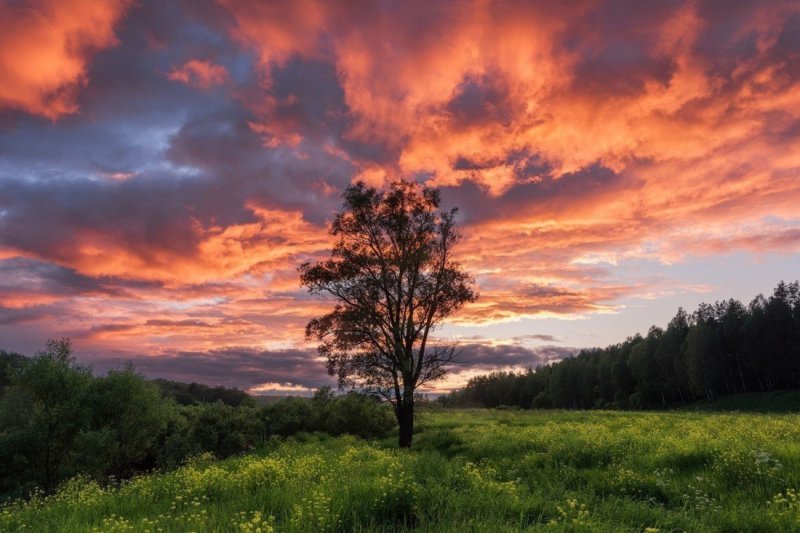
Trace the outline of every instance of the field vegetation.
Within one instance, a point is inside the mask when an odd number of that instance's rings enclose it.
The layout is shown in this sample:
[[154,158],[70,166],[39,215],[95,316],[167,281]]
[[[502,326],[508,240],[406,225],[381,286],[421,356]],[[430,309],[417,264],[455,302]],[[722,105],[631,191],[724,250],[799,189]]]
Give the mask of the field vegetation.
[[70,480],[49,496],[39,495],[5,505],[0,512],[0,531],[351,531],[370,530],[513,531],[521,530],[666,532],[671,531],[798,531],[800,522],[800,415],[671,412],[643,413],[602,411],[435,410],[422,413],[413,449],[397,449],[393,437],[375,440],[302,433],[287,439],[273,437],[252,453],[215,462],[209,455],[196,456],[174,471],[144,475],[106,486],[82,475]]

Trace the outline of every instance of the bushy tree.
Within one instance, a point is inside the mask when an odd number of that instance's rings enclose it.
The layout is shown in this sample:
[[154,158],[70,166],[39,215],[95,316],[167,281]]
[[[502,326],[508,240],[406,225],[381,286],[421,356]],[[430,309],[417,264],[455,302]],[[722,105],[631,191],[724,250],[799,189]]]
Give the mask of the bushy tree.
[[159,387],[163,396],[172,397],[179,405],[191,405],[199,403],[212,403],[219,401],[232,406],[255,406],[254,400],[245,392],[238,389],[219,386],[210,386],[193,382],[188,384],[164,379],[156,379],[155,382]]
[[91,373],[89,369],[76,363],[68,339],[48,341],[46,349],[21,365],[12,383],[6,390],[0,402],[0,468],[4,473],[4,481],[13,483],[14,471],[18,479],[33,480],[48,491],[69,472],[70,460],[74,452],[74,442],[85,423],[86,411],[84,403],[85,394],[91,380]]
[[109,371],[106,377],[94,379],[88,387],[85,396],[84,405],[88,412],[88,427],[81,433],[80,446],[85,464],[93,466],[92,470],[101,475],[112,475],[118,478],[126,477],[143,468],[156,466],[151,461],[157,454],[159,440],[167,426],[171,404],[162,398],[157,385],[147,380],[130,366],[123,369]]
[[268,434],[284,436],[290,436],[299,433],[323,432],[333,435],[349,434],[365,438],[383,437],[398,426],[387,404],[380,402],[377,397],[352,391],[342,395],[335,395],[329,387],[322,387],[316,391],[311,399],[291,397],[283,399],[264,407],[261,413]]
[[399,446],[408,447],[412,442],[414,419],[414,394],[419,386],[441,378],[456,355],[455,346],[432,343],[431,334],[443,320],[476,297],[473,280],[454,259],[453,250],[459,239],[455,220],[456,210],[441,211],[439,191],[401,180],[393,184],[388,191],[380,191],[360,183],[348,187],[344,194],[344,206],[331,225],[331,234],[336,240],[329,260],[300,266],[302,283],[314,294],[327,295],[335,301],[334,310],[308,323],[307,336],[319,342],[319,352],[327,358],[329,373],[338,376],[341,387],[359,387],[381,395],[393,404],[399,427]]
[[383,437],[396,427],[396,423],[387,405],[381,405],[378,397],[352,392],[339,396],[333,396],[329,388],[322,388],[316,393],[312,403],[314,414],[314,429],[334,435],[350,434],[364,438]]
[[313,431],[313,412],[312,405],[307,399],[290,397],[285,398],[266,406],[262,410],[262,417],[269,434],[284,436],[289,436],[300,432],[309,431]]
[[217,457],[222,458],[251,449],[264,437],[265,432],[262,420],[258,417],[258,410],[250,407],[234,407],[219,401],[212,403],[200,404],[184,407],[182,411],[188,419],[188,438],[193,447],[192,453],[199,453],[205,451],[213,452]]

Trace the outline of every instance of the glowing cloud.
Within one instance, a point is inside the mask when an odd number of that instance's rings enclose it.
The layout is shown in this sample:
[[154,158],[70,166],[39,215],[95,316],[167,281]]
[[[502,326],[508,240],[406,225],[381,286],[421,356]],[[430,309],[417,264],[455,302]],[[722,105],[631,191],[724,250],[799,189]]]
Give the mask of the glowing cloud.
[[[378,186],[402,177],[441,187],[445,203],[459,207],[464,230],[459,259],[477,277],[481,298],[451,321],[452,331],[495,338],[492,349],[469,343],[477,368],[544,363],[567,352],[521,349],[508,339],[526,334],[533,319],[545,324],[581,318],[581,328],[613,322],[614,339],[631,334],[631,318],[664,319],[631,310],[630,299],[648,300],[648,310],[687,305],[718,288],[699,263],[736,253],[752,262],[768,258],[778,266],[737,286],[750,295],[795,272],[800,239],[800,11],[796,2],[637,2],[621,7],[612,0],[518,3],[486,0],[400,3],[272,2],[232,0],[162,3],[44,1],[0,4],[0,333],[15,349],[34,351],[50,336],[69,335],[101,365],[138,355],[148,372],[190,377],[193,367],[220,374],[216,383],[240,383],[255,390],[304,390],[325,379],[323,367],[303,340],[303,325],[325,306],[300,290],[295,267],[302,261],[323,256],[330,244],[325,225],[339,205],[339,191],[356,179]],[[569,333],[564,347],[595,342]],[[729,287],[739,275],[735,265],[725,265]],[[263,360],[275,367],[247,377]]]
[[192,59],[188,61],[179,67],[174,68],[168,75],[170,80],[181,82],[202,89],[208,89],[213,86],[225,83],[229,77],[227,69],[223,66],[214,64],[208,61]]
[[117,44],[113,29],[128,5],[128,0],[80,0],[73,2],[43,0],[36,2],[3,2],[0,6],[0,107],[18,109],[52,119],[77,111],[77,92],[88,80],[88,61],[94,52]]

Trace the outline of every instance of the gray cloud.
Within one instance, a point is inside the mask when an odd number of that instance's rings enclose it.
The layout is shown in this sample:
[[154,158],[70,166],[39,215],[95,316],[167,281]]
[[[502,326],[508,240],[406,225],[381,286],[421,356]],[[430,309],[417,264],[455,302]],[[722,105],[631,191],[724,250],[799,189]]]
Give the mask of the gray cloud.
[[522,366],[532,368],[562,359],[579,351],[574,348],[555,346],[528,347],[511,344],[490,345],[477,343],[459,345],[458,349],[460,353],[459,364],[454,367],[454,371],[461,371],[461,369],[479,369],[489,371],[514,366]]
[[155,356],[141,356],[133,354],[115,354],[111,356],[87,355],[80,357],[81,361],[91,364],[97,373],[123,366],[129,362],[134,364],[135,368],[148,377],[158,377],[183,381],[242,388],[246,389],[266,383],[290,384],[310,388],[333,384],[333,379],[328,376],[325,366],[313,350],[288,349],[284,350],[257,350],[249,348],[227,348],[205,352],[192,352],[184,351],[160,354]]

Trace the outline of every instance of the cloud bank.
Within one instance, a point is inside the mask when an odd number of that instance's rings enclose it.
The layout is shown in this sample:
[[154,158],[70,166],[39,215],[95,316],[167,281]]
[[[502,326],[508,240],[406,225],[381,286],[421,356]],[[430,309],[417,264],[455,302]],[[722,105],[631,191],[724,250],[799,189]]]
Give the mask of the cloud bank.
[[[628,3],[588,0],[570,3],[442,2],[372,3],[207,1],[170,4],[146,0],[75,3],[17,2],[0,5],[0,206],[0,337],[7,348],[33,352],[49,336],[70,335],[89,359],[125,351],[149,372],[246,387],[307,386],[325,378],[301,332],[307,320],[327,306],[299,290],[296,265],[324,254],[330,243],[325,229],[347,184],[359,179],[378,186],[402,177],[441,187],[446,204],[460,206],[464,232],[460,260],[479,280],[481,299],[451,321],[455,327],[487,326],[543,318],[587,318],[619,311],[624,299],[705,288],[647,275],[620,276],[617,266],[636,261],[691,265],[696,259],[733,253],[794,255],[800,251],[800,10],[795,2],[698,2]],[[475,368],[523,364],[519,350],[499,351],[473,348]],[[524,357],[535,366],[539,355],[525,352]],[[262,360],[265,373],[252,371]]]

